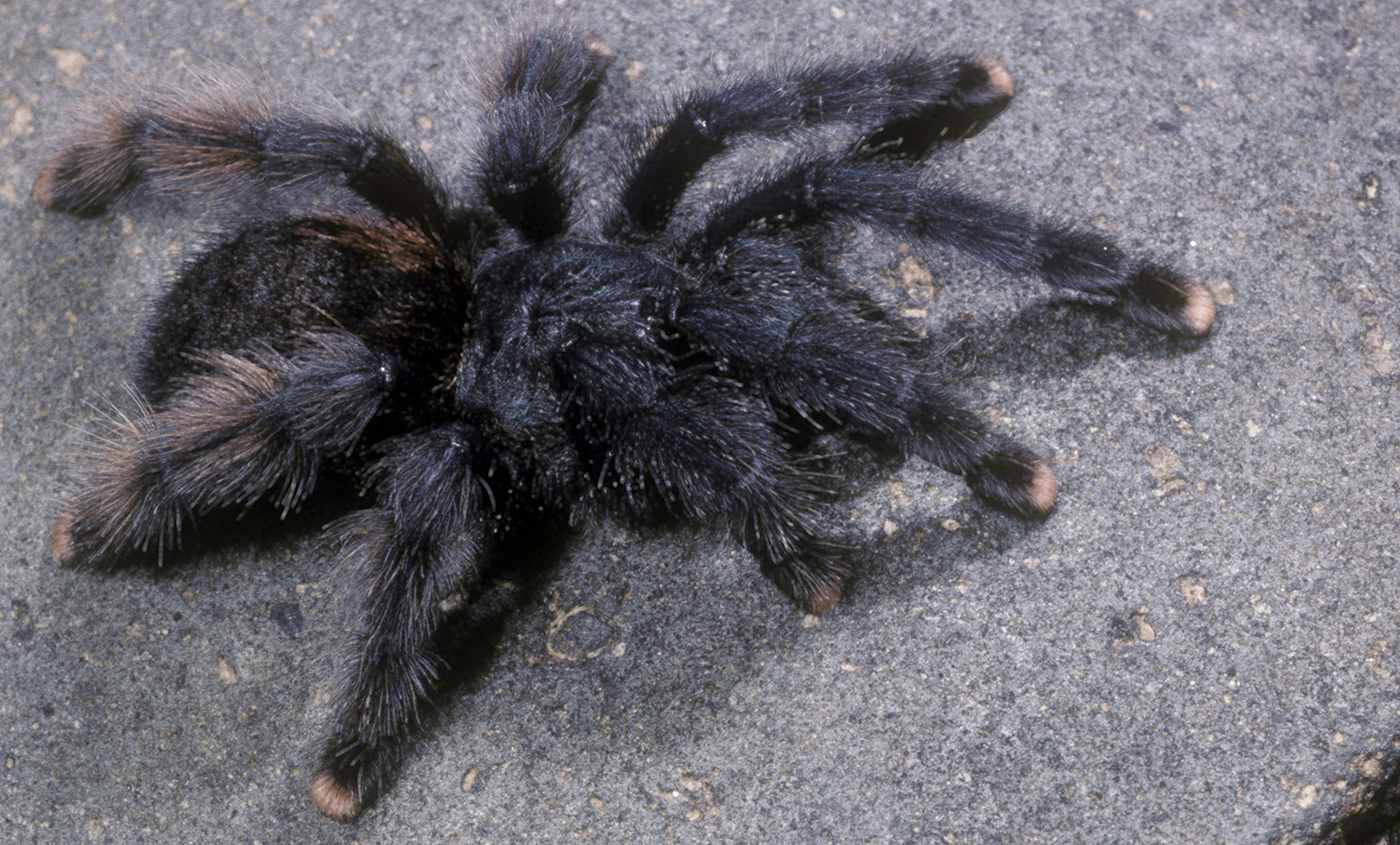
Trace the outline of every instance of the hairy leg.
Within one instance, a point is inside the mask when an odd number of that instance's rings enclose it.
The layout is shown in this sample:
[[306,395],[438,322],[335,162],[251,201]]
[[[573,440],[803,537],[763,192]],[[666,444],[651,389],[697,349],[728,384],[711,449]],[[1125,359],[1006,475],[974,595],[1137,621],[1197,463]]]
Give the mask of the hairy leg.
[[758,383],[775,401],[808,415],[824,415],[887,439],[907,454],[918,455],[951,472],[964,476],[974,492],[997,505],[1022,516],[1043,517],[1053,506],[1056,489],[1054,473],[1027,448],[991,431],[986,422],[966,408],[947,378],[937,371],[937,361],[912,357],[893,327],[857,318],[817,289],[793,285],[789,291],[727,291],[710,288],[686,293],[675,308],[677,326],[740,377]]
[[820,476],[799,467],[787,456],[769,407],[704,371],[675,375],[659,364],[649,363],[645,350],[629,349],[619,338],[574,344],[563,359],[582,451],[591,452],[598,493],[622,511],[644,519],[660,510],[724,524],[757,558],[764,573],[800,606],[811,613],[825,613],[840,600],[851,571],[842,548],[818,535],[815,518],[825,487]]
[[606,59],[576,39],[558,32],[544,32],[520,40],[506,55],[491,89],[494,102],[492,127],[479,158],[480,180],[488,203],[507,223],[531,240],[543,240],[562,233],[566,226],[574,188],[564,153],[566,143],[582,124],[606,68]]
[[76,136],[41,171],[33,195],[48,208],[83,216],[96,216],[117,200],[149,194],[180,196],[191,193],[238,200],[255,199],[268,189],[347,187],[387,217],[412,223],[428,232],[441,233],[445,226],[443,193],[430,176],[395,140],[377,129],[270,105],[251,93],[213,81],[201,90],[139,95],[127,100],[112,99],[99,106]]
[[333,721],[311,789],[320,810],[339,821],[353,819],[381,792],[397,765],[399,746],[416,721],[418,711],[437,678],[438,662],[430,644],[443,616],[439,604],[474,574],[488,531],[480,517],[480,483],[470,468],[476,432],[456,424],[397,440],[390,454],[378,465],[377,506],[337,521],[330,530],[339,536],[339,569],[351,579],[358,623],[343,681],[335,700]]
[[937,141],[965,136],[1006,107],[1012,95],[1012,79],[996,61],[964,57],[932,57],[912,50],[876,62],[843,60],[808,64],[745,76],[724,86],[695,92],[680,100],[627,172],[617,210],[605,229],[608,236],[647,240],[664,230],[678,201],[699,170],[709,161],[724,152],[735,138],[746,134],[779,135],[801,127],[833,122],[852,123],[868,131],[856,148],[860,157],[923,157]]
[[858,222],[962,252],[1011,272],[1036,274],[1049,284],[1102,298],[1130,318],[1157,330],[1193,337],[1207,334],[1214,320],[1214,302],[1209,292],[1167,267],[1127,255],[1111,239],[1089,230],[1045,219],[973,196],[945,183],[923,184],[916,171],[897,163],[830,157],[797,161],[741,190],[718,208],[677,250],[682,262],[704,264],[722,263],[726,248],[738,238],[750,235],[786,236],[812,226],[828,226],[835,222]]
[[146,551],[154,541],[159,552],[178,543],[182,523],[191,516],[217,507],[249,503],[269,495],[284,513],[298,506],[311,491],[324,458],[350,449],[393,388],[394,363],[347,334],[309,333],[289,357],[265,348],[236,355],[210,352],[203,356],[204,372],[189,378],[155,410],[143,406],[134,418],[123,418],[91,456],[92,471],[86,487],[68,503],[53,530],[51,546],[55,558],[64,564],[111,565],[130,553]]

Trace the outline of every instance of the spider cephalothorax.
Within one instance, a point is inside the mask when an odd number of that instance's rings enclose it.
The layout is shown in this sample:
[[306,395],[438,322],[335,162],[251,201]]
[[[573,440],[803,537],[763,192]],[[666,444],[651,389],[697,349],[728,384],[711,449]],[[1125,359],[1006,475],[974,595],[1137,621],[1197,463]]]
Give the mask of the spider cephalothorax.
[[[801,608],[821,614],[838,602],[852,571],[840,546],[818,532],[817,509],[834,492],[790,440],[802,421],[873,437],[962,476],[980,497],[1031,518],[1052,509],[1055,476],[1030,450],[996,433],[958,401],[940,364],[899,321],[888,318],[829,261],[833,229],[860,223],[1082,293],[1158,330],[1204,336],[1214,319],[1211,296],[1170,269],[1131,258],[1103,236],[991,203],[920,172],[919,164],[941,141],[975,132],[1010,102],[1012,79],[995,61],[909,52],[800,63],[744,76],[683,96],[617,152],[621,172],[592,231],[570,208],[582,182],[567,153],[605,74],[606,61],[572,36],[547,32],[519,41],[493,81],[489,121],[466,201],[455,203],[422,165],[382,131],[225,94],[164,94],[108,102],[39,176],[34,195],[50,208],[87,216],[137,194],[216,194],[231,208],[224,234],[187,263],[157,303],[137,374],[143,405],[97,453],[89,485],[70,499],[53,532],[52,551],[64,563],[106,567],[177,542],[182,525],[207,510],[268,499],[285,511],[301,505],[329,461],[360,466],[377,504],[332,524],[339,564],[356,576],[359,626],[312,792],[328,815],[353,818],[381,789],[436,670],[430,647],[445,598],[489,563],[498,523],[523,508],[576,515],[590,509],[640,520],[668,513],[724,525]],[[781,137],[819,124],[850,127],[846,145],[796,152],[720,195],[697,201],[686,194],[697,174],[745,135]]]

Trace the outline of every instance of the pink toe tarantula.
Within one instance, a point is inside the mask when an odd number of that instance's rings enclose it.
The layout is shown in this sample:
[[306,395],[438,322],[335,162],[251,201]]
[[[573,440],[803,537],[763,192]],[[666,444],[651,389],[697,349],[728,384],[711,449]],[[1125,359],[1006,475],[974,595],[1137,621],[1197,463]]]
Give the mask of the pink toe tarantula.
[[[839,269],[832,254],[853,225],[901,237],[917,249],[945,248],[1010,273],[1032,275],[1158,331],[1195,338],[1208,334],[1215,313],[1211,294],[1169,267],[1127,254],[1106,236],[989,201],[922,166],[942,144],[977,132],[1012,100],[1012,78],[995,60],[907,51],[801,61],[741,74],[674,97],[639,130],[614,144],[617,166],[596,193],[600,214],[574,209],[586,183],[570,152],[606,77],[608,60],[573,35],[547,30],[514,43],[490,84],[490,107],[463,196],[451,196],[420,159],[382,129],[224,93],[144,94],[106,101],[40,173],[33,194],[47,208],[85,217],[142,196],[217,198],[223,222],[155,301],[135,377],[141,405],[98,452],[85,487],[67,500],[52,534],[52,553],[63,564],[108,569],[172,548],[202,513],[266,500],[286,514],[312,496],[319,477],[343,465],[357,471],[374,503],[328,525],[338,566],[353,575],[356,631],[310,790],[321,810],[338,819],[353,819],[385,789],[441,665],[433,646],[445,599],[489,568],[503,532],[521,514],[555,513],[577,523],[602,513],[633,520],[683,517],[723,527],[755,557],[764,574],[806,612],[825,613],[840,600],[853,573],[850,550],[819,531],[818,513],[837,493],[792,433],[804,427],[876,439],[963,477],[976,495],[1018,516],[1041,517],[1054,506],[1056,477],[1034,451],[996,432],[956,396],[957,370]],[[698,179],[752,138],[810,139],[814,129],[849,136],[839,143],[801,144],[719,190],[693,190]]]

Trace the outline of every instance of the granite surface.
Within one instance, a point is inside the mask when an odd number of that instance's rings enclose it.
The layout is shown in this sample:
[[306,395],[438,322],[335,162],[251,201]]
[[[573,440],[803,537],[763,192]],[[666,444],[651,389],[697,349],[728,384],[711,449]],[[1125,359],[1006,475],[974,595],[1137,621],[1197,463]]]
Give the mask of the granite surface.
[[[0,388],[0,842],[632,842],[1248,843],[1307,840],[1393,767],[1400,714],[1396,501],[1400,498],[1400,299],[1396,200],[1400,176],[1400,7],[1388,2],[884,0],[819,2],[414,3],[10,0],[0,7]],[[1017,99],[992,127],[939,160],[990,195],[1101,227],[1175,262],[1216,294],[1218,327],[1204,343],[1169,340],[1050,291],[947,257],[911,268],[894,242],[857,234],[853,262],[893,306],[926,311],[931,334],[964,341],[972,403],[1052,460],[1062,484],[1058,508],[1044,524],[1027,524],[973,501],[960,481],[923,463],[852,458],[852,498],[833,523],[858,546],[865,572],[844,604],[820,620],[805,618],[763,580],[749,555],[706,530],[592,525],[518,549],[473,608],[454,617],[460,651],[439,704],[393,788],[353,826],[325,820],[308,799],[309,772],[345,616],[316,529],[355,502],[323,501],[283,526],[259,510],[173,565],[106,576],[57,568],[45,547],[58,500],[80,482],[71,458],[112,407],[131,407],[124,387],[149,298],[207,227],[197,213],[134,208],[86,222],[43,212],[28,195],[39,168],[86,97],[138,80],[186,83],[211,66],[233,67],[285,99],[326,102],[394,129],[459,184],[469,167],[479,79],[512,31],[537,20],[569,20],[616,56],[590,130],[577,144],[582,172],[607,177],[605,149],[619,127],[670,91],[777,58],[924,44],[1000,57],[1017,81]]]

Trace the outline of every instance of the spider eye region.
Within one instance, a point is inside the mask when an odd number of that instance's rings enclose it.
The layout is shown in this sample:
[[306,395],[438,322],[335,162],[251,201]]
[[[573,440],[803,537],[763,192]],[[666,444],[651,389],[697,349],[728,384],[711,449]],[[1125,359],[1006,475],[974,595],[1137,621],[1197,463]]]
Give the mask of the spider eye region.
[[560,430],[564,426],[560,368],[569,348],[580,342],[619,344],[634,341],[652,330],[643,308],[677,283],[677,273],[659,262],[622,247],[574,241],[559,241],[524,247],[494,257],[483,264],[473,277],[476,311],[455,383],[457,408],[465,418],[490,430],[538,436],[548,429]]

